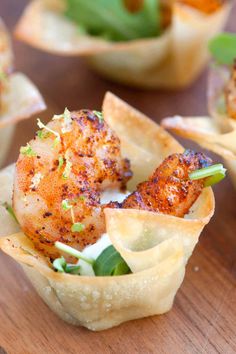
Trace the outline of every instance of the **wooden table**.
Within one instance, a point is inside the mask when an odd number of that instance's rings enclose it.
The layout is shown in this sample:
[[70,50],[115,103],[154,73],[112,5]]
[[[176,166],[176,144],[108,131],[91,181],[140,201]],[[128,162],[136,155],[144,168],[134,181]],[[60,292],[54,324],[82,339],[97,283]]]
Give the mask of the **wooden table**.
[[[94,333],[82,328],[75,328],[63,322],[53,314],[41,300],[27,280],[19,266],[7,256],[0,254],[0,353],[17,354],[34,354],[55,353],[59,354],[90,353],[94,354],[117,353],[135,354],[158,353],[178,354],[187,353],[221,353],[228,354],[236,352],[236,284],[235,280],[236,272],[236,220],[235,193],[229,178],[215,188],[216,200],[216,212],[213,220],[202,234],[201,239],[188,265],[185,280],[176,297],[175,304],[171,312],[165,315],[130,322],[113,329],[98,333]],[[19,42],[15,42],[16,68],[29,76],[39,88],[47,101],[50,113],[40,115],[45,122],[52,113],[61,113],[66,105],[69,109],[86,108],[99,109],[105,92],[110,90],[157,121],[168,115],[178,114],[189,115],[206,114],[206,99],[205,95],[206,79],[206,71],[190,89],[180,92],[169,92],[132,90],[103,80],[90,71],[82,60],[74,58],[63,58],[52,56],[31,48]],[[18,125],[13,144],[6,163],[13,162],[17,157],[19,147],[30,139],[36,127],[35,120],[33,119]],[[0,14],[12,30],[23,8],[27,4],[27,0],[0,0]],[[236,6],[231,14],[228,29],[235,30]]]

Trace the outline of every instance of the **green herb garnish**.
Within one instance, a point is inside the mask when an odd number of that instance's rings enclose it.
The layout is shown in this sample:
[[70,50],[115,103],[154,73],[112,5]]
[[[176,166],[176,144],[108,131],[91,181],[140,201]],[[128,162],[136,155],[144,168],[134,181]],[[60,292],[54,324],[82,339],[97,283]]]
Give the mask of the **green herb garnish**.
[[53,142],[52,148],[54,149],[57,145],[58,147],[58,145],[60,142],[60,137],[56,137]]
[[[52,134],[56,136],[56,137],[53,142],[53,148],[54,148],[59,144],[60,140],[61,140],[60,135],[59,133],[49,128],[49,127],[42,123],[40,119],[38,117],[37,122],[37,124],[40,129],[45,129],[47,132]],[[41,134],[43,134],[42,132]]]
[[11,205],[10,205],[6,202],[5,201],[2,205],[4,206],[7,211],[14,219],[18,224],[18,221],[15,214],[13,209]]
[[36,156],[36,154],[33,150],[31,146],[30,146],[28,142],[27,145],[23,147],[20,148],[20,153],[27,156]]
[[158,0],[144,0],[142,7],[138,12],[132,13],[127,10],[122,0],[97,0],[93,1],[83,0],[66,0],[67,7],[65,13],[68,18],[77,23],[82,30],[93,36],[100,36],[106,39],[117,41],[123,41],[152,37],[156,36],[160,34],[160,5]]
[[107,247],[98,257],[95,262],[93,266],[94,271],[96,276],[115,276],[120,275],[127,274],[131,272],[129,267],[122,257],[121,256],[116,250],[112,244],[111,246]]
[[72,207],[73,206],[69,204],[67,200],[63,200],[62,203],[62,209],[66,211],[70,210]]
[[102,112],[94,110],[93,112],[97,117],[99,121],[100,125],[103,121],[104,119]]
[[37,136],[42,140],[48,138],[50,136],[50,132],[44,130],[40,130],[37,132]]
[[66,262],[64,258],[65,257],[60,257],[62,258],[58,258],[53,261],[53,267],[59,272],[63,272],[61,273],[65,272],[65,268],[67,263]]
[[[100,254],[96,260],[94,260],[83,255],[82,253],[75,249],[58,241],[55,243],[55,247],[61,251],[69,255],[82,260],[91,265],[92,265],[94,272],[96,276],[115,276],[127,274],[131,273],[130,268],[121,256],[116,250],[113,245],[109,246]],[[69,265],[64,258],[65,257],[61,257],[56,259],[53,263],[53,267],[59,272],[75,274],[79,274],[79,265]]]
[[85,256],[79,251],[73,248],[58,241],[55,242],[55,247],[61,251],[66,253],[67,254],[74,257],[78,259],[80,259],[91,265],[95,264],[94,263],[94,260]]
[[53,266],[58,272],[65,273],[75,274],[79,275],[80,266],[78,265],[67,264],[66,259],[65,261],[64,257],[62,257],[55,259],[53,262]]
[[71,231],[74,232],[81,232],[85,229],[85,225],[79,222],[76,222],[75,224],[74,222],[71,228]]
[[59,156],[58,161],[58,169],[60,170],[64,163],[64,158],[61,156]]
[[212,39],[209,43],[209,49],[214,59],[220,64],[232,65],[236,56],[236,34],[230,33],[226,33],[226,32],[220,34]]
[[206,187],[211,186],[217,183],[218,183],[225,178],[226,173],[226,169],[224,168],[222,164],[217,164],[197,170],[189,174],[189,178],[192,180],[205,179],[204,187],[205,186]]

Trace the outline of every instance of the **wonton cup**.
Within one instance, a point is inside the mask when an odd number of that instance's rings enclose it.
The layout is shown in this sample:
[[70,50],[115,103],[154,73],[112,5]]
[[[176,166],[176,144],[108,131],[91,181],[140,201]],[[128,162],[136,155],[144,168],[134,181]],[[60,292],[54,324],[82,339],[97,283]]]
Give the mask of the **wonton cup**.
[[226,113],[224,99],[224,90],[226,83],[230,76],[230,72],[226,67],[213,65],[215,66],[211,66],[208,84],[208,109],[211,117],[184,117],[178,116],[166,118],[162,121],[162,125],[166,128],[184,137],[192,140],[201,146],[223,157],[228,168],[233,182],[236,188],[236,120],[229,118]]
[[[105,209],[106,223],[106,228],[112,242],[131,268],[133,274],[118,276],[94,277],[70,275],[55,272],[48,260],[35,249],[31,241],[22,233],[15,234],[11,236],[0,238],[0,248],[20,263],[39,294],[53,311],[66,321],[75,325],[80,325],[93,330],[103,330],[118,325],[123,322],[152,315],[163,314],[171,309],[175,295],[183,280],[187,261],[193,251],[203,227],[208,223],[214,211],[214,198],[211,188],[206,188],[192,208],[191,212],[185,218],[181,218],[140,210]],[[149,174],[159,165],[162,160],[170,154],[178,152],[183,152],[183,148],[166,132],[159,126],[112,94],[107,92],[103,104],[103,110],[104,118],[115,131],[121,140],[123,155],[130,159],[134,174],[129,186],[130,191],[142,180],[148,178]],[[12,179],[2,188],[7,189],[7,197],[12,189]],[[8,220],[12,227],[16,226],[15,221]],[[0,178],[9,171],[3,170]],[[3,219],[0,223],[7,223]]]
[[39,112],[45,109],[45,105],[43,99],[35,86],[30,81],[27,77],[20,73],[12,73],[13,67],[13,56],[10,39],[9,35],[1,19],[0,20],[0,72],[7,72],[7,77],[0,80],[0,165],[3,163],[11,142],[15,127],[15,123],[24,119],[27,119],[35,113]]
[[141,39],[124,42],[111,42],[102,38],[79,33],[78,26],[62,15],[65,8],[65,0],[34,0],[27,7],[16,29],[16,34],[18,38],[34,46],[55,54],[74,56],[85,56],[94,69],[106,77],[128,85],[146,88],[181,88],[191,84],[197,78],[209,58],[207,47],[208,40],[221,30],[225,23],[230,9],[230,2],[226,2],[218,11],[208,15],[180,3],[174,3],[173,9],[172,23],[161,36],[148,39]]

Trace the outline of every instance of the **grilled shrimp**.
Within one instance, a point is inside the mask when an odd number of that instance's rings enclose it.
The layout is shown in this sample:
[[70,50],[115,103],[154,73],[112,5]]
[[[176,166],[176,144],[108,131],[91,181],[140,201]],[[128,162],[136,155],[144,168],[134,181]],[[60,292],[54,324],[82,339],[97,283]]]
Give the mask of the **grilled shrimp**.
[[178,2],[185,4],[191,7],[195,8],[200,11],[207,14],[210,14],[218,10],[226,1],[224,0],[183,0],[178,0]]
[[234,119],[236,119],[236,58],[232,70],[231,76],[225,88],[225,95],[226,109],[228,116]]
[[148,181],[141,183],[137,186],[137,190],[127,197],[122,204],[122,208],[130,208],[141,209],[151,211],[182,217],[187,213],[199,196],[204,186],[204,180],[189,180],[189,173],[195,170],[211,165],[212,161],[203,154],[188,150],[183,154],[174,154],[165,159],[161,165],[157,168]]
[[71,113],[67,110],[63,115],[56,116],[45,127],[39,120],[39,126],[43,128],[27,146],[22,148],[16,166],[13,196],[13,207],[17,218],[24,232],[34,243],[37,249],[53,259],[57,257],[58,253],[54,246],[55,241],[60,241],[80,250],[87,245],[95,242],[105,230],[105,225],[100,196],[101,192],[106,189],[124,189],[128,180],[132,175],[128,159],[122,159],[120,148],[120,141],[103,119],[100,112],[85,110]]

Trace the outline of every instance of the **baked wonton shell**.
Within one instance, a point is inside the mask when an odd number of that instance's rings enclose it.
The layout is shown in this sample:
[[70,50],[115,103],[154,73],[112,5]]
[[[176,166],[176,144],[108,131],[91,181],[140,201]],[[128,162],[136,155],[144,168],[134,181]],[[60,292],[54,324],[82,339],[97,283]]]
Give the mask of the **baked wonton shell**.
[[[70,323],[83,326],[93,330],[103,330],[117,325],[128,320],[140,318],[151,315],[162,314],[170,310],[173,304],[175,295],[183,280],[187,261],[191,254],[203,228],[209,221],[214,211],[214,198],[211,188],[207,188],[203,192],[185,219],[138,210],[105,210],[107,231],[112,242],[122,255],[132,270],[133,274],[113,277],[95,277],[79,276],[57,273],[53,270],[50,262],[35,249],[31,241],[22,233],[0,238],[0,248],[22,265],[26,273],[39,294],[53,311],[57,313],[61,318]],[[168,155],[177,152],[182,152],[183,148],[166,132],[159,126],[112,94],[107,92],[103,104],[103,110],[104,118],[112,127],[120,138],[124,156],[129,157],[134,171],[134,177],[129,187],[131,191],[141,179],[146,179],[156,166]],[[12,190],[12,179],[2,187],[7,190],[6,197]],[[7,181],[6,174],[10,170],[3,170],[0,177]],[[9,221],[2,219],[1,224]]]
[[13,73],[13,55],[10,36],[3,22],[0,17],[0,72],[7,73],[6,78],[1,79],[0,88],[0,165],[2,164],[8,151],[13,135],[16,123],[21,120],[29,118],[32,115],[45,109],[45,105],[42,97],[37,89],[27,77],[20,73]]
[[182,88],[192,83],[200,73],[209,57],[207,46],[208,40],[221,30],[225,23],[231,6],[228,1],[217,11],[211,15],[207,15],[180,3],[176,3],[173,7],[172,25],[158,38],[142,39],[125,42],[110,42],[103,39],[79,33],[77,25],[65,18],[62,14],[65,8],[65,0],[34,0],[27,7],[16,28],[16,34],[18,38],[34,46],[52,53],[74,56],[87,56],[89,63],[102,75],[113,80],[134,86],[149,88],[161,87],[168,88]]

